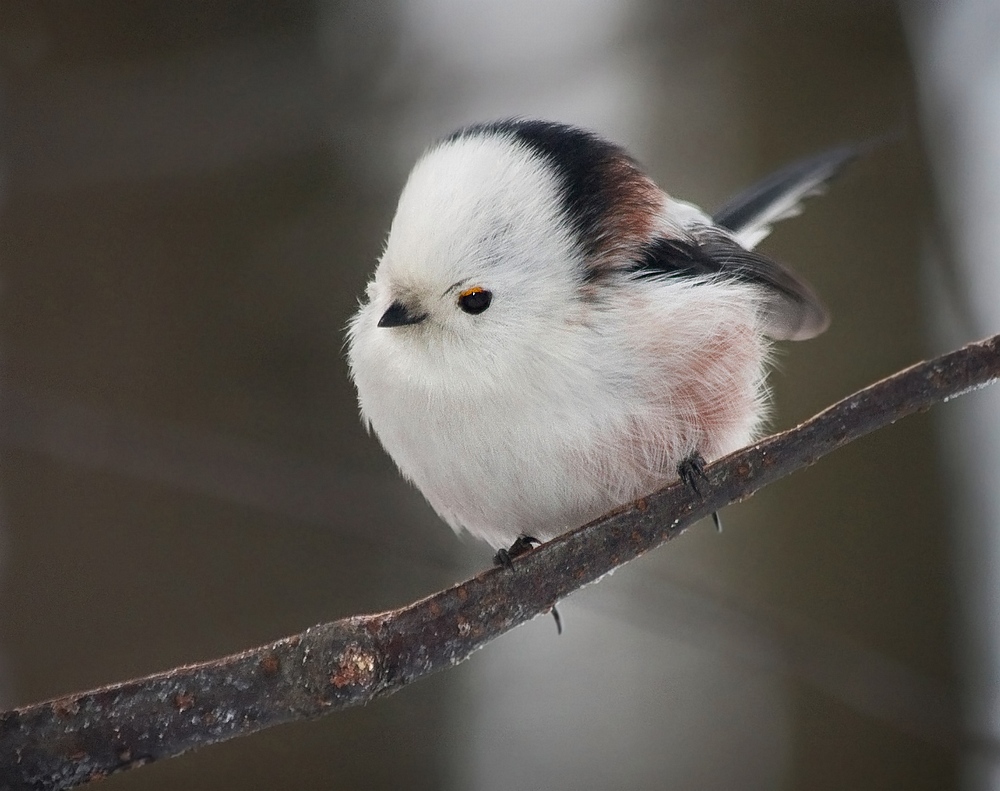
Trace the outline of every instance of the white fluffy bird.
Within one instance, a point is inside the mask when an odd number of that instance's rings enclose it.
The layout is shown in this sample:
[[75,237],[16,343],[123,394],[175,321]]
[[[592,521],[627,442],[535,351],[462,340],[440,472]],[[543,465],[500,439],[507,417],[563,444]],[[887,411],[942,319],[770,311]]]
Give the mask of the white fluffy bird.
[[771,341],[810,339],[828,327],[828,314],[808,285],[787,268],[752,250],[776,221],[797,213],[801,199],[817,192],[858,150],[845,146],[789,166],[740,194],[712,216],[661,191],[622,148],[576,127],[538,120],[507,120],[463,128],[430,149],[416,164],[401,195],[386,245],[362,305],[348,327],[349,361],[362,415],[398,466],[448,524],[503,548],[525,535],[545,541],[671,482],[686,459],[717,459],[755,440],[768,413],[767,371]]

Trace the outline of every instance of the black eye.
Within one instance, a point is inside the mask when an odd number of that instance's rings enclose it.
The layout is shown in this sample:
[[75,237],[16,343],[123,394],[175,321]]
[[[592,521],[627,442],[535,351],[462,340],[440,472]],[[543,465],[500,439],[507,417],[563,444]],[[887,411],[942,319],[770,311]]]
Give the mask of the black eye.
[[467,313],[474,315],[482,313],[490,306],[492,299],[492,292],[477,286],[462,291],[459,295],[458,301],[461,309]]

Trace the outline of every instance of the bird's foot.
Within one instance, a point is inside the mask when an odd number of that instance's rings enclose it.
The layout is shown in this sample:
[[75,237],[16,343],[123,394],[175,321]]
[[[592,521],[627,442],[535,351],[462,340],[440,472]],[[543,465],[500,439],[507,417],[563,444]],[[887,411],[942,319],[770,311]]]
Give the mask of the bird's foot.
[[[708,480],[705,470],[706,463],[704,457],[696,451],[678,463],[677,472],[680,480],[691,490],[701,498],[705,497],[699,485],[699,481],[707,484]],[[718,511],[713,511],[712,516],[717,532],[722,532],[722,526]]]
[[513,543],[510,548],[498,550],[493,559],[494,565],[501,566],[509,570],[513,570],[513,560],[527,552],[535,546],[540,545],[542,542],[531,536],[521,534]]
[[699,481],[704,482],[708,481],[705,471],[706,462],[703,456],[699,452],[695,451],[680,462],[677,467],[677,473],[681,481],[691,490],[700,497],[704,497],[699,486]]
[[[494,565],[501,566],[513,572],[513,560],[527,552],[534,547],[543,543],[535,537],[522,534],[514,542],[510,548],[497,550],[493,560]],[[550,610],[556,624],[557,634],[562,635],[562,623],[560,613],[554,605]]]

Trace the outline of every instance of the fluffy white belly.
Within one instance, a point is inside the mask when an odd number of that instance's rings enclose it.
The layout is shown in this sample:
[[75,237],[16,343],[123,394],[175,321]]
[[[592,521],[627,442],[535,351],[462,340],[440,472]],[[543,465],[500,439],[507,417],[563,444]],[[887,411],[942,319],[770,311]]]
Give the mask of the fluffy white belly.
[[644,321],[643,334],[617,334],[638,339],[627,349],[599,350],[547,361],[531,374],[493,379],[484,387],[420,386],[406,376],[388,376],[377,382],[356,377],[365,402],[365,415],[404,475],[415,483],[435,509],[455,530],[466,530],[496,547],[508,546],[522,533],[545,541],[675,480],[677,464],[696,450],[711,461],[750,442],[764,415],[764,367],[768,347],[755,326],[752,310],[743,311],[724,311],[684,335],[650,320]]

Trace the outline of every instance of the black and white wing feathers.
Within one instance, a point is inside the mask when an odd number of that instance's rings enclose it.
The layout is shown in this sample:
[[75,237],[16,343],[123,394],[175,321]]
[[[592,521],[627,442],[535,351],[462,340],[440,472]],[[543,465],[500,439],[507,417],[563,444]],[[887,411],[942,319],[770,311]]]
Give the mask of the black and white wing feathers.
[[632,270],[640,277],[728,278],[758,286],[764,297],[765,334],[777,340],[802,340],[814,337],[826,329],[830,321],[828,312],[809,285],[788,268],[776,261],[742,246],[724,231],[706,225],[689,228],[686,237],[661,237],[650,244]]
[[864,145],[844,145],[794,162],[759,181],[730,199],[708,219],[696,220],[685,228],[683,235],[657,238],[647,246],[633,267],[639,277],[666,277],[728,278],[759,286],[764,298],[765,333],[779,340],[804,340],[818,335],[829,326],[829,313],[809,285],[787,267],[755,251],[754,247],[769,234],[774,223],[799,214],[805,199],[823,192],[828,182],[866,150]]
[[863,153],[862,146],[851,144],[837,147],[792,163],[764,178],[736,195],[715,211],[712,217],[715,224],[730,231],[738,242],[747,249],[752,249],[769,234],[774,223],[801,214],[803,201],[812,196],[822,194],[830,180]]

